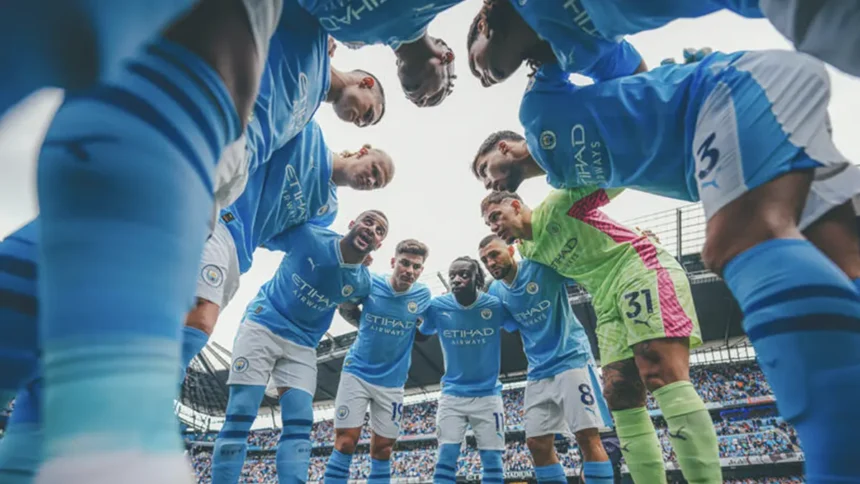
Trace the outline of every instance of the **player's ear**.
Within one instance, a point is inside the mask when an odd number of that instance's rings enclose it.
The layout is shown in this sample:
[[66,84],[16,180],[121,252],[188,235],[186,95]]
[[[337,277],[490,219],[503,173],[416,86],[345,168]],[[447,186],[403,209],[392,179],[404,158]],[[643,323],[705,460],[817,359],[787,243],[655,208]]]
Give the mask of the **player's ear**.
[[513,257],[514,255],[514,247],[513,245],[509,245],[507,249],[510,256]]
[[501,153],[505,155],[507,155],[510,151],[510,147],[507,142],[503,140],[498,143],[498,148]]
[[359,85],[360,88],[371,89],[373,88],[375,84],[375,80],[373,77],[369,76],[364,76],[366,77],[363,77]]
[[519,201],[517,200],[511,200],[511,202],[510,202],[512,207],[515,211],[515,213],[519,214],[519,211],[520,213],[522,207]]
[[393,270],[395,266],[396,258],[394,257],[392,257],[390,263],[391,263],[391,267]]
[[348,230],[351,230],[355,225],[355,221],[353,220],[354,221],[350,221],[348,225]]

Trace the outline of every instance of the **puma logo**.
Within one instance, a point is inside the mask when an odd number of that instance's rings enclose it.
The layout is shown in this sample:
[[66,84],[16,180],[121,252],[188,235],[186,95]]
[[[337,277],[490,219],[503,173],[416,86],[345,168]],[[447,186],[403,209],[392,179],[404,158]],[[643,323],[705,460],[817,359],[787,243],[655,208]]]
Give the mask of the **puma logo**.
[[667,434],[672,438],[686,441],[688,439],[682,435],[682,431],[684,430],[685,426],[681,426],[677,431],[675,435],[670,432]]

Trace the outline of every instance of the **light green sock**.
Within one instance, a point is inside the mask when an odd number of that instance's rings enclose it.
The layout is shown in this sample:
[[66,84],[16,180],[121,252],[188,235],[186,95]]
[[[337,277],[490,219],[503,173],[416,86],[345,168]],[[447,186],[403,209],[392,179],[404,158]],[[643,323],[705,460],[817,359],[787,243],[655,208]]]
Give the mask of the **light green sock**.
[[662,455],[662,448],[650,417],[645,407],[636,408],[611,412],[615,421],[617,435],[620,441],[622,453],[634,482],[638,484],[666,484],[667,480]]
[[692,484],[718,484],[723,482],[722,478],[717,437],[713,423],[703,402],[689,381],[678,381],[652,392],[660,407],[668,426],[670,440],[675,452],[684,477]]

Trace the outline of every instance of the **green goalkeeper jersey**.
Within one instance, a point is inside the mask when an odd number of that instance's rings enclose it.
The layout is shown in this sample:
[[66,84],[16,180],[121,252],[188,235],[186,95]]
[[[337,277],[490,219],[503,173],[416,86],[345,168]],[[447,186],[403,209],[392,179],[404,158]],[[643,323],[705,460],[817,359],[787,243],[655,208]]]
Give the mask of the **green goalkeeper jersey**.
[[656,268],[668,261],[674,262],[661,246],[607,216],[600,209],[624,189],[602,189],[594,187],[580,187],[552,191],[544,201],[534,209],[532,217],[532,240],[520,242],[519,249],[522,256],[550,266],[562,275],[575,280],[595,298],[607,293],[615,282],[647,270]]

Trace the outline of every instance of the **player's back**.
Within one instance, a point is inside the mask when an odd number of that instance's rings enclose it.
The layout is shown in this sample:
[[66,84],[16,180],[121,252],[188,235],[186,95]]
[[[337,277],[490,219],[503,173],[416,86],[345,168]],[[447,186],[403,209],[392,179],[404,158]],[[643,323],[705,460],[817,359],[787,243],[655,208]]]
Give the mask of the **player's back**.
[[371,292],[362,302],[362,308],[357,339],[353,343],[344,361],[343,371],[353,374],[372,384],[385,387],[402,387],[407,379],[416,327],[420,317],[426,311],[431,299],[431,293],[426,285],[416,282],[408,290],[398,293],[391,286],[389,277],[374,274]]
[[369,293],[371,282],[370,273],[362,264],[347,264],[343,262],[339,242],[343,237],[328,229],[307,223],[296,227],[280,235],[283,244],[291,249],[284,256],[272,279],[263,285],[246,310],[246,318],[265,326],[276,334],[303,346],[316,347],[320,339],[330,327],[337,305],[354,297],[361,297]]
[[246,131],[249,155],[249,171],[253,171],[269,160],[272,154],[300,132],[311,119],[327,95],[330,85],[330,59],[328,55],[328,36],[315,19],[293,2],[287,1],[284,5],[281,23],[272,38],[251,120]]
[[532,156],[547,173],[548,183],[557,188],[593,185],[604,187],[620,187],[639,188],[648,192],[679,199],[698,200],[698,192],[694,175],[695,167],[692,163],[692,139],[699,109],[713,82],[714,76],[710,68],[715,63],[728,62],[742,55],[717,53],[695,64],[662,66],[648,72],[586,86],[576,86],[569,81],[569,76],[556,65],[544,65],[535,76],[523,98],[519,114]]
[[664,267],[672,266],[680,269],[680,265],[661,246],[642,234],[637,233],[612,219],[599,208],[609,203],[610,196],[621,191],[617,190],[609,192],[591,187],[573,189],[553,190],[533,212],[532,220],[533,240],[521,241],[519,248],[523,257],[537,261],[550,267],[564,276],[573,279],[582,286],[595,298],[601,297],[616,282],[633,273],[657,267],[657,262]]
[[607,39],[596,33],[593,24],[582,14],[581,9],[575,2],[532,1],[528,2],[511,1],[511,4],[525,21],[541,38],[549,43],[562,69],[570,73],[581,73],[599,81],[632,74],[639,66],[642,60],[640,55],[628,42]]
[[551,377],[568,369],[585,367],[592,359],[591,348],[584,328],[571,309],[566,290],[568,280],[549,267],[534,261],[525,259],[519,262],[516,277],[510,286],[502,280],[493,281],[488,292],[499,298],[511,314],[523,340],[523,346],[529,363],[527,379],[538,380]]
[[601,35],[610,39],[625,35],[629,35],[661,27],[676,19],[685,18],[697,18],[726,8],[746,17],[757,18],[764,17],[758,6],[758,0],[580,0],[566,2],[576,5],[582,22],[590,21]]
[[464,0],[389,0],[385,1],[351,0],[297,0],[305,9],[318,19],[323,28],[336,39],[352,47],[375,44],[384,44],[396,48],[402,43],[409,43],[421,37],[429,24],[438,14]]
[[[331,181],[332,167],[332,155],[323,137],[321,129],[315,121],[311,121],[301,132],[286,145],[277,151],[269,162],[252,173],[243,193],[232,205],[221,211],[220,222],[228,228],[235,242],[241,273],[250,269],[254,252],[258,247],[265,246],[284,230],[310,221],[321,226],[328,226],[334,221],[338,208],[336,188]],[[283,247],[270,247],[277,250]]]
[[502,305],[498,298],[479,291],[477,300],[467,308],[459,304],[453,294],[448,294],[432,299],[420,331],[426,334],[438,334],[445,362],[445,373],[442,379],[442,393],[462,397],[475,397],[492,395],[501,391],[501,384],[498,379],[501,363],[501,331],[504,326],[511,324],[509,315]]

